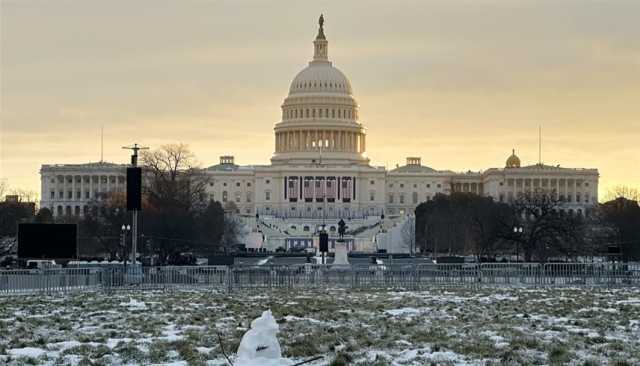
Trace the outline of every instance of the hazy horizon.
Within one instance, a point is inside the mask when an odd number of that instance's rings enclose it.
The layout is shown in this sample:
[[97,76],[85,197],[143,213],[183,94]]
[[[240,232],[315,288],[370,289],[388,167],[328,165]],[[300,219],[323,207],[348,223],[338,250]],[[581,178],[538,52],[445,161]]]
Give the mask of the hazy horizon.
[[155,148],[168,143],[187,142],[203,166],[217,164],[219,155],[234,155],[238,165],[268,164],[274,148],[273,126],[280,118],[280,106],[296,73],[310,61],[319,13],[324,13],[330,60],[350,78],[362,122],[367,129],[367,153],[373,164],[393,168],[408,156],[421,156],[423,164],[440,170],[477,171],[502,166],[514,148],[525,166],[538,162],[538,125],[543,127],[542,159],[545,164],[600,169],[600,196],[614,185],[640,186],[640,93],[640,1],[439,1],[356,2],[176,1],[51,2],[2,0],[1,4],[0,175],[13,188],[40,190],[39,167],[44,164],[100,161],[100,128],[104,125],[104,161],[127,163],[129,152],[120,147],[136,142]]

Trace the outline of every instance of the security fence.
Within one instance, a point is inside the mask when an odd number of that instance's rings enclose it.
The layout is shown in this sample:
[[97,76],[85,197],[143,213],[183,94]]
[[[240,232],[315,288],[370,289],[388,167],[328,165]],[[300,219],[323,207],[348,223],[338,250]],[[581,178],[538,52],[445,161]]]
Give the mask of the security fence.
[[77,268],[30,270],[12,270],[0,271],[0,295],[92,290],[149,289],[180,289],[199,288],[229,291],[248,289],[345,287],[365,289],[374,288],[398,288],[419,290],[437,286],[463,286],[467,287],[488,286],[553,287],[571,286],[606,287],[640,286],[640,263],[485,263],[481,264],[411,264],[348,266],[316,265],[311,264],[279,266],[190,266]]

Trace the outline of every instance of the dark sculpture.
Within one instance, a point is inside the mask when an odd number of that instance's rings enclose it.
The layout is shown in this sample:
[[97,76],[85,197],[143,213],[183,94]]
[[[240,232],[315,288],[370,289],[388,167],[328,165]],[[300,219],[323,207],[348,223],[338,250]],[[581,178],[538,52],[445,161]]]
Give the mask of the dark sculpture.
[[341,242],[343,238],[346,231],[346,225],[344,221],[344,220],[341,219],[338,223],[338,231]]

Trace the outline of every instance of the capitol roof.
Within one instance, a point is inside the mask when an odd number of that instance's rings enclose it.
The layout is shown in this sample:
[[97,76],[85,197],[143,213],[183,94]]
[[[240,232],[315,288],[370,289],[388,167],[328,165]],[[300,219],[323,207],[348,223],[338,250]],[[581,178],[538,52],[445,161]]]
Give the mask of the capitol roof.
[[307,67],[300,71],[293,80],[290,86],[289,94],[293,95],[301,93],[331,93],[352,95],[352,88],[349,79],[337,68],[328,60],[328,42],[324,33],[324,18],[321,16],[319,20],[319,26],[318,34],[314,42],[314,57]]
[[352,88],[348,79],[340,70],[333,66],[331,62],[324,62],[312,61],[306,68],[299,72],[292,82],[289,91],[290,95],[301,93],[338,93],[352,95]]

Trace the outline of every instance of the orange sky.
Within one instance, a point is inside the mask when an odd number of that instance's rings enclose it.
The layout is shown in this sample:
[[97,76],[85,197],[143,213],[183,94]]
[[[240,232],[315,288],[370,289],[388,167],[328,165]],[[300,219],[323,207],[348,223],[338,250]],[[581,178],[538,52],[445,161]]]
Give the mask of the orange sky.
[[100,126],[105,125],[105,161],[126,162],[129,156],[120,146],[136,141],[152,147],[171,142],[187,142],[205,167],[216,163],[219,155],[233,154],[239,164],[267,164],[273,151],[273,126],[280,117],[279,109],[293,76],[310,61],[319,12],[325,14],[330,59],[350,78],[360,109],[361,120],[368,129],[367,151],[374,164],[393,167],[407,156],[422,156],[422,162],[437,169],[478,170],[501,166],[514,147],[525,164],[537,162],[538,124],[543,126],[543,161],[550,164],[601,169],[601,192],[616,184],[640,186],[640,27],[640,1],[595,2],[578,0],[552,1],[469,0],[463,1],[177,1],[71,1],[1,0],[1,77],[0,174],[12,186],[38,190],[40,164],[89,162],[100,159]]

